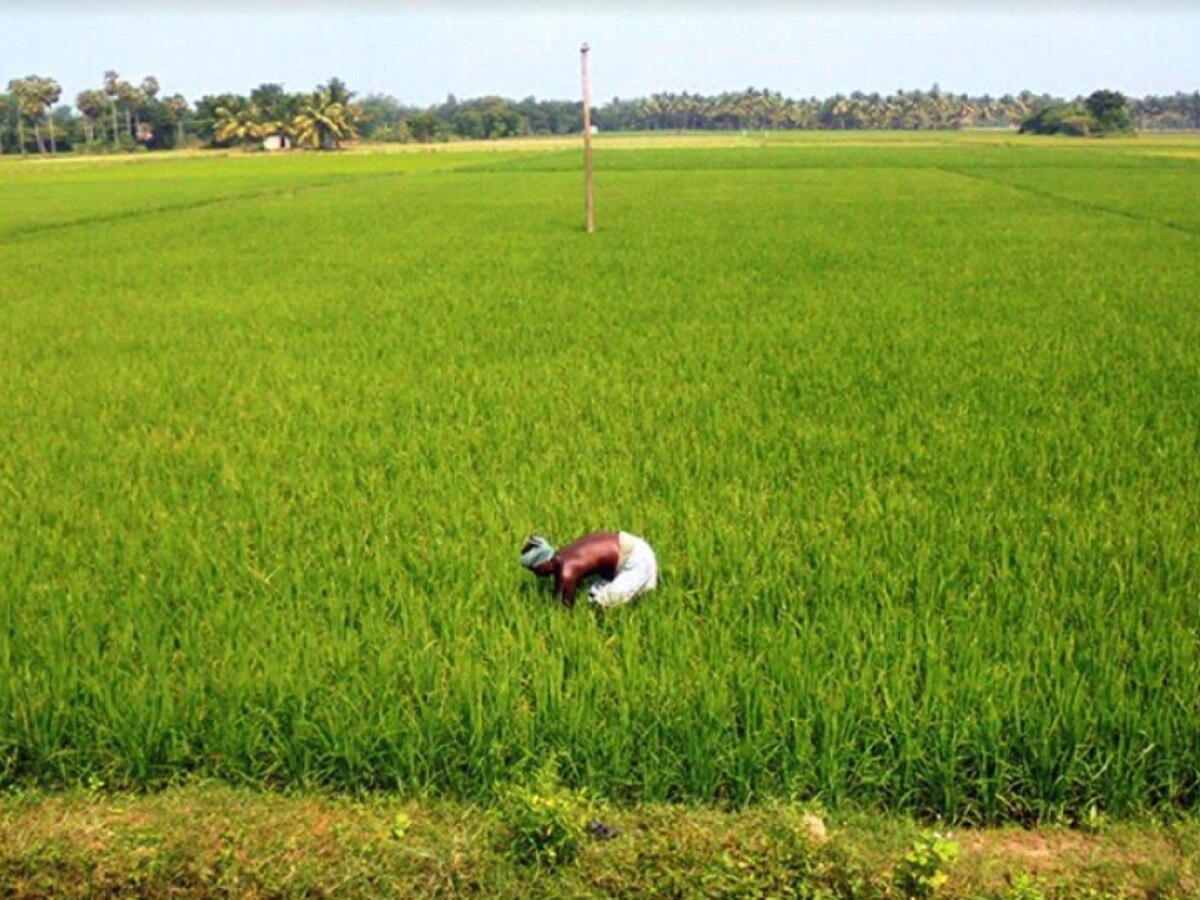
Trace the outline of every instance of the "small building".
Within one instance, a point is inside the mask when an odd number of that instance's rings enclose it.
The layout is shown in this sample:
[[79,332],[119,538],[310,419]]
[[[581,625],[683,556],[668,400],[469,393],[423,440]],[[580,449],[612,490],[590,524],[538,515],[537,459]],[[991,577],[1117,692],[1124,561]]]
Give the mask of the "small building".
[[262,142],[262,149],[266,151],[274,151],[291,149],[292,145],[291,140],[286,134],[273,134],[265,137]]

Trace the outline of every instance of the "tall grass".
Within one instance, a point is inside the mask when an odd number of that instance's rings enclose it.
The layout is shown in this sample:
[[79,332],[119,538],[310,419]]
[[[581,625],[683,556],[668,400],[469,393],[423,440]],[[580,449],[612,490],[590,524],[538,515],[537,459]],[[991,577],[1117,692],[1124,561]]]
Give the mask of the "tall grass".
[[[1194,162],[1114,148],[963,146],[614,150],[599,154],[599,234],[581,234],[578,177],[559,157],[354,157],[142,163],[148,182],[95,174],[68,189],[85,211],[127,202],[122,217],[43,212],[70,174],[27,167],[0,220],[0,782],[158,784],[194,771],[259,784],[424,790],[477,798],[557,752],[565,776],[610,797],[747,801],[770,795],[817,797],[974,821],[1196,808],[1200,760],[1200,323],[1197,236],[1178,219],[1199,200]],[[522,537],[536,529],[562,541],[591,528],[629,528],[652,541],[664,571],[659,591],[605,617],[561,610],[514,562]],[[155,182],[184,193],[162,203]]]

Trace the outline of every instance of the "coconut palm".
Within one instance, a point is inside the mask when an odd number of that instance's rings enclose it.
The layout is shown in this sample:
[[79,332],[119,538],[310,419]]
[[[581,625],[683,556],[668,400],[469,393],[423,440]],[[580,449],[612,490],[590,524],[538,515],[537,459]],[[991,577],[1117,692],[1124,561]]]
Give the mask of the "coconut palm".
[[294,117],[291,124],[297,145],[314,149],[337,149],[340,141],[355,137],[353,122],[355,115],[352,109],[345,104],[334,99],[329,90],[318,90],[304,100],[299,111]]
[[238,141],[248,148],[251,143],[262,138],[263,132],[258,109],[252,103],[238,108],[220,107],[215,110],[216,118],[214,133],[215,139],[220,142],[229,142]]

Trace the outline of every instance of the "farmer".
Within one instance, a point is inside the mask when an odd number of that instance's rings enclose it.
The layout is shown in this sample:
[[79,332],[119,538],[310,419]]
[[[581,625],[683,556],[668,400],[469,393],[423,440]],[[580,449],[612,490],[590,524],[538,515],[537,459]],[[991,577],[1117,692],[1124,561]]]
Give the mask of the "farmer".
[[577,588],[582,580],[593,578],[588,594],[589,601],[605,608],[623,604],[643,593],[654,589],[657,584],[657,562],[653,550],[642,538],[623,532],[597,532],[586,535],[557,551],[544,537],[535,535],[528,538],[521,551],[521,564],[539,577],[554,576],[554,591],[559,594],[564,605],[573,608]]

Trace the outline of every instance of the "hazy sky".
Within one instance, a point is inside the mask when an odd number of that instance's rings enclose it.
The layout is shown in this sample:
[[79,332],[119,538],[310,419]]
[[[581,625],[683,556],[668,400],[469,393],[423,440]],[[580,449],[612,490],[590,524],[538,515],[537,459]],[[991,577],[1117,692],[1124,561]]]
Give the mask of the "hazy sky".
[[358,0],[347,4],[263,0],[212,3],[0,0],[0,83],[29,73],[55,77],[62,85],[64,102],[84,88],[99,86],[107,68],[134,82],[153,73],[166,94],[180,92],[190,99],[224,91],[245,93],[262,82],[281,82],[289,90],[306,90],[336,74],[361,94],[386,93],[415,106],[439,102],[450,92],[462,98],[491,93],[511,97],[576,98],[579,91],[579,43],[591,42],[595,103],[665,90],[711,93],[748,87],[768,87],[794,97],[930,87],[936,81],[946,91],[1001,94],[1025,89],[1072,97],[1104,86],[1135,95],[1200,90],[1200,2],[1035,2],[1031,0],[960,2],[745,2],[571,2],[527,3]]

